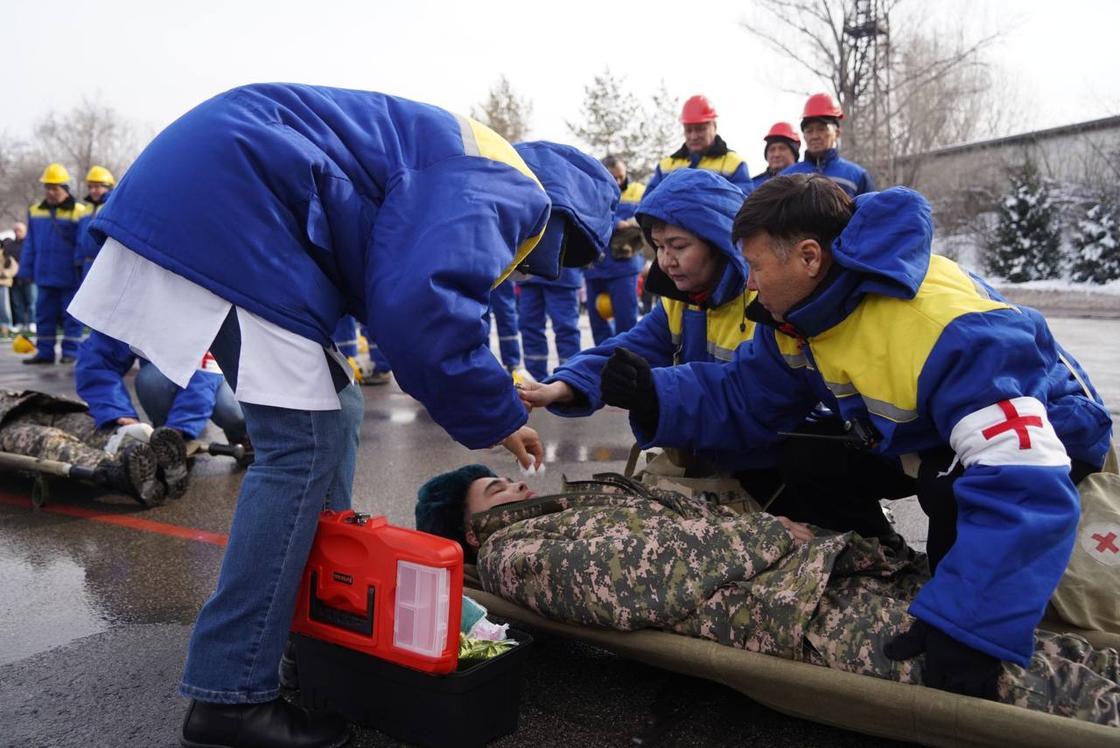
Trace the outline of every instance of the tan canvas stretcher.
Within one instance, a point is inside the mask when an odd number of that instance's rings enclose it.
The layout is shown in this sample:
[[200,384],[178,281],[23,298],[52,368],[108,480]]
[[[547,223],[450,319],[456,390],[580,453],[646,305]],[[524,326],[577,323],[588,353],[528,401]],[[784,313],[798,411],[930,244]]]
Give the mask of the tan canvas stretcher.
[[[868,677],[728,647],[714,642],[656,630],[625,632],[574,625],[550,620],[480,589],[468,573],[467,593],[499,618],[518,622],[564,637],[576,639],[650,665],[724,684],[779,712],[799,718],[871,735],[933,746],[1035,746],[1042,748],[1065,745],[1087,748],[1120,746],[1118,729],[922,687]],[[1080,631],[1098,646],[1120,646],[1120,635]]]

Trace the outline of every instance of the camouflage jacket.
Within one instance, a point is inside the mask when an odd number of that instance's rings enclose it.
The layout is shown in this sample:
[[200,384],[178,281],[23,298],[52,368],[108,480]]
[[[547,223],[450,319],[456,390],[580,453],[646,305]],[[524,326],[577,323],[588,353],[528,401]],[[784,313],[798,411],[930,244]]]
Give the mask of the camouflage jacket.
[[656,627],[790,659],[805,660],[803,642],[831,578],[868,577],[891,581],[897,596],[908,600],[928,576],[923,557],[912,553],[897,557],[885,553],[878,542],[850,534],[823,534],[799,546],[775,517],[762,513],[742,514],[676,493],[647,487],[617,476],[600,475],[591,481],[565,483],[565,493],[498,507],[475,515],[472,522],[481,544],[478,565],[484,588],[546,616],[572,622],[626,630]]
[[44,411],[59,414],[71,412],[84,412],[88,410],[85,404],[76,400],[51,395],[35,391],[17,391],[0,389],[0,427],[5,425],[28,413]]

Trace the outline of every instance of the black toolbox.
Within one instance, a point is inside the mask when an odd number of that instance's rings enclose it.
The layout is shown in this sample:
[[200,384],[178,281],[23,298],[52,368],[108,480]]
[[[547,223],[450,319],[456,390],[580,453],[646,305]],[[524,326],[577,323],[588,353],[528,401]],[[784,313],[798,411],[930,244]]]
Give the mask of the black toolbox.
[[432,748],[464,748],[483,745],[517,730],[523,666],[532,637],[527,633],[510,629],[507,635],[519,644],[496,657],[445,675],[435,675],[421,672],[315,638],[294,634],[300,701],[307,708],[329,708],[353,722],[374,728],[402,741]]

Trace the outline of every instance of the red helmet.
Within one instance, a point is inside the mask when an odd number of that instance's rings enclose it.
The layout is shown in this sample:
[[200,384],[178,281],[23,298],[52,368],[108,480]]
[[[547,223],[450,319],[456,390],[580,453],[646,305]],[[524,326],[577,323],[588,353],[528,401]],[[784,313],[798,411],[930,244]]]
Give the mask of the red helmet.
[[716,120],[718,115],[716,111],[704,95],[695,95],[686,100],[681,111],[680,120],[682,124],[700,124]]
[[773,138],[783,138],[792,141],[800,146],[801,142],[800,137],[792,125],[786,122],[777,122],[771,127],[764,140],[768,142]]
[[844,115],[842,109],[830,95],[826,93],[818,93],[810,96],[806,102],[802,117],[804,119],[827,117],[839,119],[843,119]]

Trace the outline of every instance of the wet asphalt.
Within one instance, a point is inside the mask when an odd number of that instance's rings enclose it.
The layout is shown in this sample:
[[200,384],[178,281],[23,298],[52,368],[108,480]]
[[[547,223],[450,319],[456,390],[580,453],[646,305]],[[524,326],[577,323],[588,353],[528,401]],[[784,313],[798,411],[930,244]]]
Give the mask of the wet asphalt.
[[[193,619],[214,586],[242,472],[230,459],[206,456],[196,459],[187,495],[157,508],[143,509],[128,498],[53,479],[45,509],[30,508],[31,481],[20,474],[0,473],[0,746],[175,746],[186,701],[175,692]],[[502,746],[647,745],[889,746],[895,743],[787,717],[718,684],[664,672],[582,644],[540,637],[526,656],[518,732],[495,743]],[[411,527],[416,486],[432,474],[469,462],[484,462],[501,473],[516,475],[516,466],[504,451],[471,452],[451,441],[417,404],[394,384],[364,389],[366,410],[354,494],[354,509],[387,516],[390,522]],[[537,492],[557,489],[562,474],[582,478],[599,471],[621,471],[632,440],[624,412],[609,408],[590,419],[560,419],[539,411],[530,417],[546,443],[548,473],[534,480]],[[1055,335],[1083,363],[1114,415],[1120,416],[1120,320],[1052,319]],[[0,384],[9,389],[35,389],[73,395],[72,371],[67,367],[24,367],[6,344],[0,354]],[[924,522],[913,501],[903,500],[892,507],[901,530],[918,547],[924,545]],[[353,746],[388,746],[400,743],[371,728],[356,728]]]

